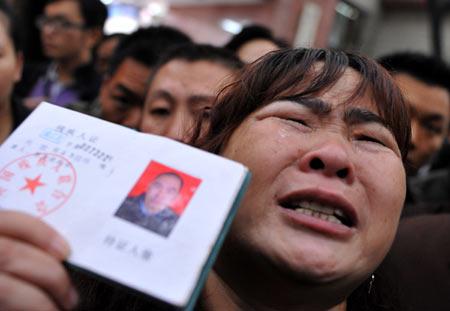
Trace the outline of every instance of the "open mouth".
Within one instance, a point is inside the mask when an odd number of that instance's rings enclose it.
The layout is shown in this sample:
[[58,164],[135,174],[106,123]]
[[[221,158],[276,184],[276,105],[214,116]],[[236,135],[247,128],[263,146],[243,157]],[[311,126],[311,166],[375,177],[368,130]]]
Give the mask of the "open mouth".
[[336,206],[336,204],[332,204],[323,202],[319,202],[307,199],[298,199],[293,198],[280,201],[280,206],[287,209],[293,210],[298,213],[313,217],[332,223],[343,225],[350,228],[355,226],[355,218],[346,211],[346,209],[341,206]]

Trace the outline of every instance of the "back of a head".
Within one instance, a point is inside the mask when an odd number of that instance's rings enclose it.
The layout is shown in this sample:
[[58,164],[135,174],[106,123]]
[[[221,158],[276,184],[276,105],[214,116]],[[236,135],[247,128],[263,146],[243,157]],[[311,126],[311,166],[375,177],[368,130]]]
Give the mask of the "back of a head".
[[[81,13],[84,20],[84,24],[87,29],[103,29],[104,24],[107,18],[108,14],[107,8],[103,2],[99,0],[76,0],[79,4]],[[61,1],[68,1],[66,0],[48,0],[47,3],[48,4]]]
[[229,50],[236,52],[245,44],[253,40],[267,40],[273,43],[280,48],[285,48],[289,47],[288,43],[278,38],[274,37],[270,29],[264,26],[253,24],[255,25],[250,25],[243,28],[239,33],[232,37],[232,38],[224,47]]
[[157,26],[155,27],[141,28],[121,40],[112,57],[110,62],[107,74],[112,76],[123,61],[128,58],[131,58],[149,67],[154,67],[159,61],[162,55],[172,48],[179,45],[190,43],[191,39],[185,34],[180,31],[170,27],[164,26]]
[[8,30],[7,32],[10,37],[12,44],[13,42],[14,49],[16,53],[22,51],[22,39],[18,21],[17,17],[14,13],[8,2],[4,0],[0,0],[0,11],[5,18],[5,25]]
[[183,60],[189,62],[204,61],[208,61],[214,63],[219,64],[232,71],[238,70],[243,67],[243,63],[231,52],[223,48],[217,47],[211,45],[205,44],[197,44],[191,43],[187,44],[181,45],[167,52],[167,54],[163,56],[157,66],[155,72],[164,65],[174,60]]
[[109,40],[116,39],[120,41],[127,37],[127,34],[121,33],[115,33],[111,34],[102,36],[101,40],[99,41],[98,46],[99,46],[105,42]]
[[398,74],[402,73],[407,74],[427,84],[442,87],[450,91],[450,67],[442,61],[434,57],[414,52],[401,52],[380,57],[378,62],[392,74]]

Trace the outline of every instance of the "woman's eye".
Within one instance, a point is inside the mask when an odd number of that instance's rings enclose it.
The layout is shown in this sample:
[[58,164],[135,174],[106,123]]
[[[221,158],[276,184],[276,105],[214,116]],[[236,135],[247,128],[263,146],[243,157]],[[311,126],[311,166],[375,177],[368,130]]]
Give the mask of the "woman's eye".
[[308,124],[303,119],[293,118],[288,118],[285,120],[289,120],[288,121],[296,123],[304,126],[308,126]]
[[123,102],[125,101],[125,97],[122,95],[112,95],[112,98],[117,102]]
[[170,113],[169,109],[163,108],[155,108],[150,110],[150,114],[163,117],[166,116],[168,116]]
[[360,141],[364,141],[371,142],[379,144],[383,146],[385,146],[387,145],[380,140],[371,136],[365,135],[358,135],[356,139]]

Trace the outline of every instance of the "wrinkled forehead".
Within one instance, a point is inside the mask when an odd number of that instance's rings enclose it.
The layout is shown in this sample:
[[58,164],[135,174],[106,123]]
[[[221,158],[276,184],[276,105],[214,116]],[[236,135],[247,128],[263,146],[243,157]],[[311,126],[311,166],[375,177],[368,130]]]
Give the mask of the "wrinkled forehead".
[[299,99],[317,99],[327,104],[333,110],[339,110],[344,111],[354,107],[364,108],[378,114],[383,114],[382,109],[382,105],[376,101],[373,95],[372,87],[368,81],[357,71],[350,67],[345,68],[341,74],[336,74],[334,79],[327,80],[323,75],[325,70],[323,62],[316,62],[306,74],[303,79],[299,79],[298,83],[280,93],[275,99],[277,100],[295,97]]
[[161,91],[171,96],[173,100],[179,103],[200,102],[213,102],[215,98],[223,86],[227,84],[233,75],[233,71],[219,63],[207,60],[198,60],[192,61],[181,59],[173,59],[155,70],[151,77],[148,92],[148,98],[158,97]]

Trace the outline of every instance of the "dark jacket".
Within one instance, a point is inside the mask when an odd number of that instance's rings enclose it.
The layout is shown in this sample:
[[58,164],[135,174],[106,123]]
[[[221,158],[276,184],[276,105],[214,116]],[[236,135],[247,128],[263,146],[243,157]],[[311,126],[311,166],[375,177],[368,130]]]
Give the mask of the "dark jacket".
[[390,279],[397,284],[400,302],[406,308],[403,310],[416,311],[430,310],[437,311],[450,310],[450,214],[441,214],[439,215],[422,215],[405,219],[400,224],[397,236],[391,249],[381,268]]
[[180,217],[168,207],[154,214],[145,213],[141,210],[145,197],[145,193],[135,197],[128,197],[123,203],[115,215],[121,218],[159,234],[165,237],[169,235],[178,219]]

